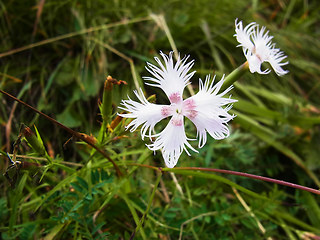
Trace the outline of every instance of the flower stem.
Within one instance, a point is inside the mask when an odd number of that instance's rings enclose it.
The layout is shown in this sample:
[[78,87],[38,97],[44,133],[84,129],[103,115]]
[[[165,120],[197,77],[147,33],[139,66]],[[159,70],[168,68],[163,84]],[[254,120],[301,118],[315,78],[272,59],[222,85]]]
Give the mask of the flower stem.
[[[261,176],[252,174],[234,171],[221,169],[204,168],[200,167],[177,167],[173,169],[180,170],[195,170],[202,171],[215,172],[227,174],[240,176],[259,180],[267,182],[271,182],[280,185],[288,186],[289,187],[299,189],[305,191],[306,191],[320,195],[320,190],[318,190],[311,188],[292,183],[284,181],[266,177]],[[162,171],[169,171],[172,169],[170,168],[163,168]]]
[[206,168],[198,167],[176,167],[172,169],[172,168],[160,168],[148,165],[143,164],[131,163],[127,163],[127,165],[131,165],[143,167],[152,169],[157,171],[170,172],[176,170],[192,170],[212,172],[216,172],[226,174],[235,175],[250,178],[267,182],[271,182],[277,184],[282,185],[301,190],[310,192],[315,194],[320,195],[320,190],[315,189],[288,182],[271,178],[261,176],[252,174],[234,171],[221,169]]
[[240,66],[234,70],[225,78],[224,83],[221,89],[221,90],[225,90],[226,89],[230,86],[236,81],[245,73],[246,73],[249,68],[249,65],[247,61]]

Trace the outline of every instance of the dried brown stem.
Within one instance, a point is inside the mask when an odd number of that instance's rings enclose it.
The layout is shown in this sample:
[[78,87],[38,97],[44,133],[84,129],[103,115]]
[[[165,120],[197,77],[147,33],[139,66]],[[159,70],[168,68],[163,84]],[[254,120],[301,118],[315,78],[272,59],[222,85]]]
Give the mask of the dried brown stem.
[[93,143],[86,138],[80,133],[71,129],[45,114],[41,112],[35,108],[26,103],[19,99],[4,91],[0,89],[0,92],[5,95],[16,101],[32,110],[45,118],[51,122],[55,124],[59,127],[70,133],[73,136],[85,142],[89,145],[95,149],[102,155],[112,163],[119,177],[123,175],[122,174],[119,168],[115,162],[111,159],[109,155]]

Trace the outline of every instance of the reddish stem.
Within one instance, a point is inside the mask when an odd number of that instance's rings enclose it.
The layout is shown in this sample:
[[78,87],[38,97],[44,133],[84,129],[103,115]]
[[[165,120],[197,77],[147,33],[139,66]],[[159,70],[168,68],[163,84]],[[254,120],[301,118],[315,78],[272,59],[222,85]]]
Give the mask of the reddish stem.
[[[250,178],[259,180],[267,182],[271,182],[277,184],[287,186],[293,188],[299,189],[301,190],[310,192],[315,194],[320,195],[320,190],[315,189],[307,187],[292,183],[267,177],[246,173],[228,170],[220,169],[207,168],[197,167],[176,167],[173,169],[182,170],[194,170],[212,172],[234,175]],[[156,167],[151,166],[142,164],[136,164],[132,163],[134,164],[126,164],[129,165],[135,165],[143,167],[150,168],[156,170],[166,171],[170,171],[170,168],[166,168],[160,169]]]
[[203,168],[199,167],[178,167],[175,169],[188,170],[194,170],[205,171],[222,173],[226,174],[235,175],[246,177],[263,181],[267,182],[271,182],[277,184],[286,186],[302,190],[314,193],[320,195],[320,191],[312,188],[307,187],[292,183],[267,177],[246,173],[228,170],[220,169]]

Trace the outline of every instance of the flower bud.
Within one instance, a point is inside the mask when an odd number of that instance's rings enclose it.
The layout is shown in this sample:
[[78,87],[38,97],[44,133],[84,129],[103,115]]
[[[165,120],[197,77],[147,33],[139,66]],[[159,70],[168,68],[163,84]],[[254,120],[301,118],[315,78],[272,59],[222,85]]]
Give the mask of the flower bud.
[[112,105],[113,87],[115,85],[120,85],[122,84],[127,85],[127,82],[126,82],[122,80],[115,80],[117,79],[110,77],[112,76],[108,76],[104,84],[104,90],[103,95],[102,102],[100,106],[100,110],[102,117],[103,121],[106,122],[109,120],[110,116],[112,113]]
[[40,136],[39,135],[37,136],[29,127],[25,127],[23,130],[23,134],[25,137],[30,146],[38,153],[41,155],[46,155],[46,151]]
[[103,120],[104,121],[106,122],[110,116],[112,112],[112,87],[113,89],[112,77],[110,76],[108,76],[104,84],[104,89],[102,103],[100,107],[101,112]]

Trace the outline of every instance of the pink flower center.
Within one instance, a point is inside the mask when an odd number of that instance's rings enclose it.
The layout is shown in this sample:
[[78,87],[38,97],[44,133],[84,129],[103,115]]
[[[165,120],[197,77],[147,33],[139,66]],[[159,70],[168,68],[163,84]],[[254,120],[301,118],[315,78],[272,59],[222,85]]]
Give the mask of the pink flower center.
[[252,52],[255,56],[256,54],[256,56],[262,63],[262,59],[260,55],[256,53],[258,52],[255,50],[257,50],[255,45],[252,50]]
[[171,110],[170,106],[163,106],[161,109],[161,115],[165,117],[169,116],[171,112]]
[[177,91],[176,93],[172,93],[169,97],[170,102],[173,103],[180,103],[178,102],[182,101],[182,97],[181,96]]
[[194,119],[198,114],[198,111],[196,109],[196,104],[194,100],[195,99],[188,99],[184,101],[183,104],[184,115],[190,119]]
[[183,120],[180,118],[174,118],[174,116],[171,120],[171,123],[175,126],[182,126],[183,124]]
[[186,115],[189,119],[194,119],[198,114],[199,113],[195,110],[189,110]]
[[196,108],[196,104],[194,100],[192,99],[187,99],[183,102],[183,106],[185,110],[194,110]]

